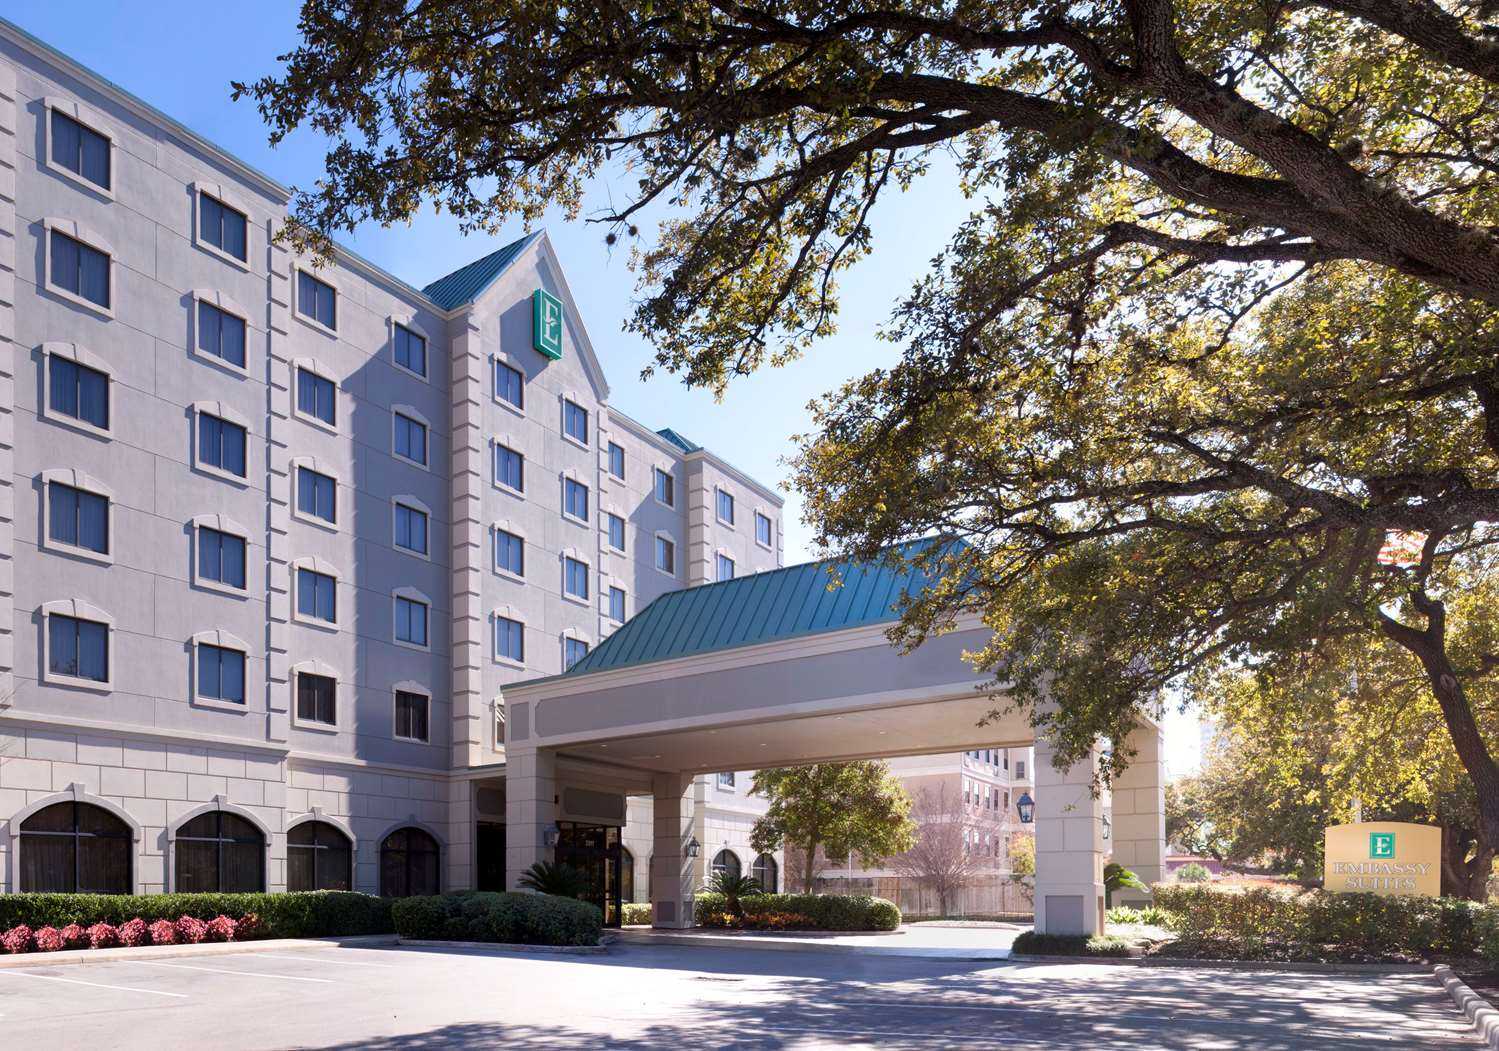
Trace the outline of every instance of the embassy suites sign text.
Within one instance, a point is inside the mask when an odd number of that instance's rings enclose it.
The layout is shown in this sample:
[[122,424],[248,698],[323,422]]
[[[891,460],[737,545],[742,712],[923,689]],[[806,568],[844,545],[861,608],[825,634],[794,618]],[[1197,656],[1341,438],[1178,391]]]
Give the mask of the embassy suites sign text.
[[1327,827],[1325,831],[1324,889],[1336,892],[1434,896],[1440,895],[1440,866],[1441,830],[1437,827],[1395,822],[1368,822]]

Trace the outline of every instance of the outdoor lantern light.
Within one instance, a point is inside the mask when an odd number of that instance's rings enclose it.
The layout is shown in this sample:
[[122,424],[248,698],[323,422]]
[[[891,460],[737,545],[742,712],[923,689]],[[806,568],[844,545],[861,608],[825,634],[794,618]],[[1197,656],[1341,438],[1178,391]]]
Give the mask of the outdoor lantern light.
[[1033,799],[1029,793],[1022,793],[1017,802],[1017,809],[1021,824],[1029,824],[1033,822],[1035,804]]
[[544,846],[551,848],[556,847],[560,839],[560,831],[557,825],[553,823],[544,830],[543,837]]
[[1102,827],[1102,838],[1106,841],[1110,839],[1111,835],[1111,821],[1108,815],[1104,814],[1101,821]]
[[695,837],[690,839],[686,847],[686,853],[689,858],[697,858],[700,853],[700,845]]

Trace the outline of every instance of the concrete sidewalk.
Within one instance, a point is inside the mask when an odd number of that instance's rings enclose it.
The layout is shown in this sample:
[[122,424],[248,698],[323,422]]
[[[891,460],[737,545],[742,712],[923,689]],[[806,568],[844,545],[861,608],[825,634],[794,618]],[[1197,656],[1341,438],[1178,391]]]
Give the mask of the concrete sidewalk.
[[688,930],[658,930],[647,927],[629,927],[614,933],[620,943],[639,945],[669,945],[786,951],[812,953],[834,952],[897,957],[958,960],[993,961],[1009,959],[1013,941],[1027,926],[1005,924],[958,926],[916,924],[903,926],[895,932],[868,933],[770,933],[696,929]]
[[318,938],[261,939],[246,941],[220,942],[37,952],[0,955],[0,970],[79,964],[96,964],[134,960],[157,960],[187,957],[201,957],[343,947],[354,948],[370,948],[397,945],[397,935],[391,934]]

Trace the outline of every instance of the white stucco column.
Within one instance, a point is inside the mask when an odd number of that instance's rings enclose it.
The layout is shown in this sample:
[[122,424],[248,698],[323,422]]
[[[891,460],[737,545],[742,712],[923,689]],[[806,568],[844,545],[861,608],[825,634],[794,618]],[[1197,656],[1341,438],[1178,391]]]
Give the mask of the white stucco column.
[[693,872],[686,848],[693,836],[694,802],[694,777],[689,774],[658,774],[653,777],[653,817],[654,837],[651,867],[652,927],[678,929],[693,927],[694,919]]
[[553,850],[544,843],[545,832],[555,823],[557,810],[555,802],[557,790],[554,753],[543,750],[508,750],[506,768],[506,863],[505,884],[510,890],[519,889],[518,880],[537,861],[552,860]]
[[[1154,723],[1140,722],[1123,743],[1123,749],[1135,753],[1127,768],[1115,780],[1112,790],[1112,832],[1113,860],[1134,872],[1148,886],[1165,879],[1164,743],[1162,729]],[[1125,890],[1116,894],[1116,904],[1149,902],[1149,895],[1137,890]]]
[[1048,742],[1039,738],[1035,744],[1035,930],[1051,934],[1097,934],[1103,931],[1104,893],[1102,879],[1102,801],[1092,791],[1099,750],[1096,745],[1084,760],[1061,772],[1052,765],[1053,752]]

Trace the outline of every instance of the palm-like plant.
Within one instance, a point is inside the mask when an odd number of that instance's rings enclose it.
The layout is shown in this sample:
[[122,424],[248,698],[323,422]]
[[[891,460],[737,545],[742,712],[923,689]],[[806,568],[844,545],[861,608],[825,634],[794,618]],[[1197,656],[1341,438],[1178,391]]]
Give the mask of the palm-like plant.
[[1106,895],[1106,904],[1111,906],[1114,892],[1124,889],[1135,889],[1145,891],[1149,889],[1140,879],[1136,873],[1115,862],[1110,862],[1104,869],[1104,884]]
[[582,871],[565,863],[541,861],[534,864],[522,874],[518,881],[519,886],[542,894],[579,899],[588,891],[588,880]]
[[763,889],[756,878],[723,871],[712,873],[706,885],[706,890],[724,896],[726,910],[736,917],[742,915],[741,898],[757,895],[763,893]]

